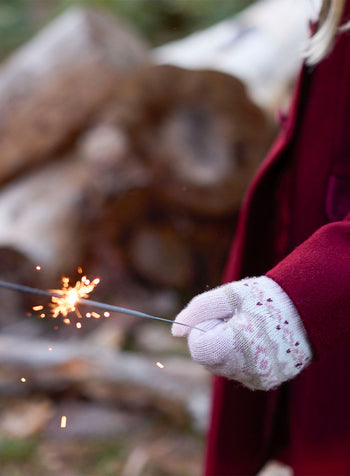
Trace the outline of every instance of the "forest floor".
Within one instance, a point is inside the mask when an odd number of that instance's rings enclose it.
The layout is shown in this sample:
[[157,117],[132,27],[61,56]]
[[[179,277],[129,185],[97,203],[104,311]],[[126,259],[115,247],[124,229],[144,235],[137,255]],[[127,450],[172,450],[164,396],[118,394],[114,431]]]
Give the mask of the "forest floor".
[[173,428],[163,421],[154,421],[145,425],[138,430],[125,437],[96,439],[92,438],[66,438],[62,432],[58,438],[42,437],[18,439],[8,438],[0,439],[1,476],[177,476],[196,476],[200,474],[203,446],[202,438],[188,431]]

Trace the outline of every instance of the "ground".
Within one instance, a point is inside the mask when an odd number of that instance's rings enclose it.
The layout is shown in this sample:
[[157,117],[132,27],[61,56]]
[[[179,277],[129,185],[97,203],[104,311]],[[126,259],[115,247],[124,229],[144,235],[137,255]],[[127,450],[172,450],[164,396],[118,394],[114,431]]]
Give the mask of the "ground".
[[55,439],[41,438],[13,439],[3,438],[0,443],[1,476],[135,476],[198,476],[200,472],[203,444],[202,437],[170,428],[163,422],[153,422],[153,424],[136,432],[128,438],[88,439],[66,439],[62,437]]

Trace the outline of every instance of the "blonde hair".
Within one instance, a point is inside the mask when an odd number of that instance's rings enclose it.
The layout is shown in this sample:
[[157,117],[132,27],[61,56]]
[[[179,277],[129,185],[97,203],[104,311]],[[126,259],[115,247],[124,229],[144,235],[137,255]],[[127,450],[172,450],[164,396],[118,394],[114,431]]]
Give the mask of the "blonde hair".
[[337,34],[350,28],[350,21],[341,27],[340,24],[346,0],[323,0],[319,16],[319,22],[317,30],[311,38],[307,47],[304,53],[304,56],[308,65],[315,65],[328,55],[332,48]]

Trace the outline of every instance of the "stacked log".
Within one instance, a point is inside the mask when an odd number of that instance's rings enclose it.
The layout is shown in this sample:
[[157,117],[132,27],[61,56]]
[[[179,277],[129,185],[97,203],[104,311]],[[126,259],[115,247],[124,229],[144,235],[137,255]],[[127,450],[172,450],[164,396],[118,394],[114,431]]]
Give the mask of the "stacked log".
[[302,0],[258,0],[232,18],[226,19],[202,31],[196,32],[185,38],[168,43],[153,50],[153,56],[156,63],[174,65],[189,69],[208,69],[224,72],[242,80],[246,86],[250,98],[269,114],[276,115],[281,108],[287,108],[295,80],[301,65],[303,54],[310,32],[309,20],[317,21],[321,0],[309,2]]
[[0,143],[1,155],[0,182],[6,180],[30,165],[44,159],[49,159],[54,151],[61,148],[75,136],[87,123],[91,117],[111,95],[116,93],[124,75],[131,70],[148,61],[148,48],[146,44],[117,20],[113,21],[97,11],[75,7],[68,10],[9,58],[0,71]]

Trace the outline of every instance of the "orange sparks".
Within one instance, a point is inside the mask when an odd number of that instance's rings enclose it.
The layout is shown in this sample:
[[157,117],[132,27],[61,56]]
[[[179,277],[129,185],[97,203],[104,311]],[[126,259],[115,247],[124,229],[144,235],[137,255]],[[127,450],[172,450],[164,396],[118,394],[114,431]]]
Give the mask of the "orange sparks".
[[60,313],[65,317],[71,312],[75,312],[80,318],[81,316],[77,307],[79,299],[88,297],[89,293],[93,291],[100,281],[99,277],[91,281],[85,276],[83,276],[81,280],[76,282],[74,286],[70,286],[69,282],[69,278],[66,277],[62,278],[62,288],[59,290],[53,290],[56,294],[60,294],[60,296],[53,296],[51,299],[52,314],[55,319]]
[[[77,281],[74,286],[70,284],[70,280],[67,276],[62,278],[62,288],[51,290],[57,296],[52,296],[50,305],[52,317],[56,318],[61,314],[63,317],[63,323],[67,325],[71,325],[71,319],[67,317],[69,313],[74,312],[78,318],[83,318],[83,317],[78,308],[79,300],[88,298],[89,295],[100,282],[100,278],[96,278],[91,281],[86,276],[82,276],[81,280]],[[93,317],[98,320],[101,316],[100,313],[92,311],[85,314],[86,319]],[[42,311],[45,307],[42,305],[38,305],[31,308],[35,311]],[[75,325],[77,329],[82,329],[82,324],[78,321]],[[110,317],[110,312],[106,311],[102,314],[105,318]],[[47,316],[46,315],[43,311],[40,315],[41,319]],[[82,272],[81,267],[78,267],[78,273]],[[58,330],[58,326],[54,326],[54,330]]]
[[26,382],[26,378],[23,377],[20,379],[22,383],[25,383]]
[[164,367],[164,364],[158,361],[157,363],[156,361],[156,364],[160,369],[164,369],[165,365]]
[[66,428],[67,422],[67,418],[66,416],[62,416],[61,418],[61,422],[60,427],[62,428]]
[[77,272],[80,274],[82,274],[83,271],[81,266],[80,265],[77,269]]
[[39,311],[43,309],[45,307],[42,305],[36,305],[38,306],[34,306],[31,308],[35,311]]

